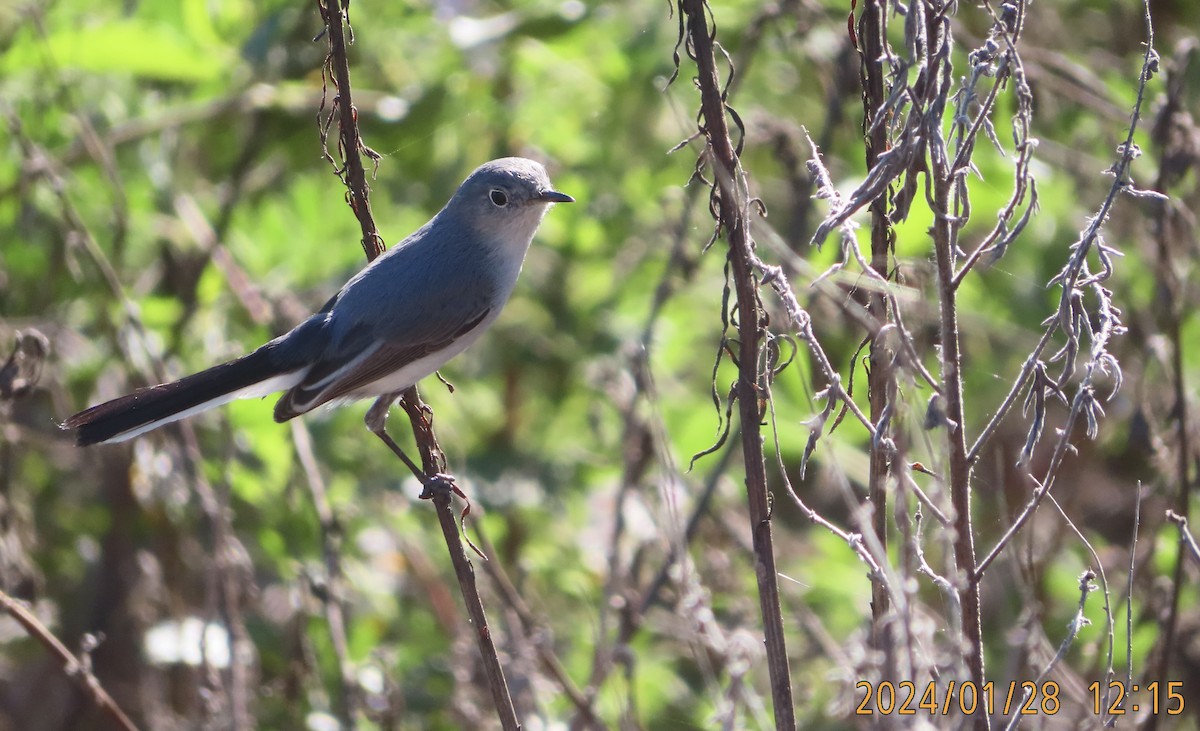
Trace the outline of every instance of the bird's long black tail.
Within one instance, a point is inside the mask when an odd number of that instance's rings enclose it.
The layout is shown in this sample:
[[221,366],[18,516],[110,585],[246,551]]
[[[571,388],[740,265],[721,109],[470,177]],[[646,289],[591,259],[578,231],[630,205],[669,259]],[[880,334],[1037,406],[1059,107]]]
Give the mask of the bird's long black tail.
[[123,441],[163,425],[240,398],[261,396],[290,387],[303,375],[295,363],[285,364],[275,357],[268,345],[242,357],[170,383],[140,389],[128,395],[97,405],[71,416],[64,423],[64,428],[73,431],[78,446]]

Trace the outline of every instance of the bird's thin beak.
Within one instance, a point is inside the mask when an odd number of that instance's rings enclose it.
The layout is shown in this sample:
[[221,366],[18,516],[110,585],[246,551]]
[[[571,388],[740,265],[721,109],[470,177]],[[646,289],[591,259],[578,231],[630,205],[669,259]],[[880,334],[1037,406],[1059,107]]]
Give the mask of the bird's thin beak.
[[566,194],[556,191],[550,190],[548,191],[544,191],[538,196],[538,200],[545,202],[564,203],[570,203],[575,202],[574,198]]

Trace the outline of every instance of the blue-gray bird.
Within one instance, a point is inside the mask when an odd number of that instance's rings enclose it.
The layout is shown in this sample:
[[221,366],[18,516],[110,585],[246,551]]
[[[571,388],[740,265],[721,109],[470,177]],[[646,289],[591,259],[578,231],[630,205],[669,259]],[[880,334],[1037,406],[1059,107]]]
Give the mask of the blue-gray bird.
[[543,165],[524,158],[504,158],[485,163],[467,177],[444,208],[425,225],[364,268],[318,311],[291,331],[244,356],[174,382],[145,388],[73,415],[63,423],[81,446],[127,440],[163,425],[235,400],[285,391],[276,404],[273,418],[281,423],[329,402],[375,397],[407,389],[470,346],[494,322],[513,291],[530,243],[550,204],[573,202],[571,197],[553,189]]

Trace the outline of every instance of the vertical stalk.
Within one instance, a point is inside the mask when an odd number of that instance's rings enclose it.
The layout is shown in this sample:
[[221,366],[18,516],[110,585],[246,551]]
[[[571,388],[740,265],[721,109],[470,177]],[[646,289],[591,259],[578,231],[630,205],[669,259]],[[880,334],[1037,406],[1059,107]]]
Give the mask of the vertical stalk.
[[[1186,521],[1190,516],[1191,495],[1194,481],[1190,464],[1193,452],[1190,429],[1189,398],[1183,353],[1182,325],[1188,313],[1183,309],[1187,300],[1175,269],[1175,253],[1187,249],[1177,238],[1177,200],[1158,201],[1152,225],[1155,247],[1158,289],[1164,312],[1164,330],[1172,347],[1171,366],[1173,408],[1176,430],[1176,450],[1175,479],[1178,489],[1174,511]],[[1172,144],[1185,144],[1174,140],[1186,139],[1186,135],[1172,136],[1170,129],[1178,115],[1186,114],[1185,79],[1189,67],[1196,68],[1193,58],[1199,54],[1194,50],[1178,54],[1169,67],[1166,99],[1153,128],[1152,139],[1158,148],[1159,170],[1153,189],[1165,195],[1178,183],[1177,172],[1163,161],[1180,152],[1172,148]],[[1168,681],[1178,623],[1180,598],[1186,578],[1184,572],[1188,559],[1188,543],[1182,534],[1187,531],[1184,522],[1176,554],[1167,617],[1163,624],[1157,666],[1146,680]],[[1153,714],[1147,721],[1146,729],[1156,731],[1160,719]]]
[[761,425],[763,420],[769,370],[763,371],[760,355],[764,317],[751,261],[753,245],[748,228],[747,212],[749,204],[744,175],[730,137],[714,53],[713,35],[708,27],[705,0],[682,0],[681,11],[687,18],[688,47],[697,65],[697,82],[701,95],[701,130],[705,133],[716,179],[719,225],[726,236],[737,299],[737,323],[739,342],[739,373],[737,392],[751,532],[775,718],[776,728],[790,730],[796,727],[773,546]]
[[[964,414],[956,303],[956,293],[952,285],[954,234],[947,207],[951,182],[939,174],[939,166],[935,165],[933,185],[937,220],[933,228],[935,252],[938,274],[942,385],[948,423],[946,429],[949,460],[949,488],[954,511],[954,553],[960,579],[959,597],[962,608],[962,638],[966,645],[964,652],[970,679],[980,688],[984,681],[984,670],[978,582],[974,580],[975,554],[970,495],[971,472],[963,430]],[[975,728],[989,729],[987,714],[978,714]]]
[[[945,405],[949,490],[955,514],[953,547],[958,576],[957,585],[962,614],[961,642],[968,678],[981,688],[984,682],[984,662],[979,585],[975,578],[975,553],[971,506],[971,469],[964,432],[965,419],[955,280],[955,256],[962,219],[953,168],[940,125],[953,76],[950,55],[952,43],[948,13],[950,6],[926,0],[929,5],[921,7],[924,17],[924,40],[917,46],[923,49],[926,72],[919,84],[930,104],[926,132],[934,224],[931,229],[935,254],[939,295],[939,317],[941,392]],[[980,713],[973,718],[976,731],[990,730],[989,714]]]
[[[883,61],[885,43],[882,0],[871,0],[865,4],[858,26],[863,91],[866,166],[869,171],[877,164],[880,156],[889,149],[888,125],[876,122],[876,114],[884,113],[886,98]],[[872,508],[872,529],[880,546],[887,547],[887,480],[889,472],[889,458],[884,446],[886,435],[877,433],[871,447],[868,495]],[[878,428],[883,424],[883,414],[891,401],[893,382],[887,345],[875,336],[871,341],[868,380],[871,422]],[[871,265],[883,281],[888,278],[888,264],[893,238],[888,216],[890,207],[890,188],[871,202]],[[885,585],[877,580],[872,582],[872,642],[877,649],[885,649],[888,644],[882,635],[884,628],[883,620],[890,609],[890,598]],[[887,298],[882,291],[873,288],[867,298],[867,309],[878,324],[887,321]]]
[[[366,147],[362,140],[357,121],[357,111],[352,101],[344,25],[348,23],[349,0],[318,0],[318,9],[325,24],[330,50],[325,73],[330,74],[337,90],[332,109],[338,116],[339,142],[343,167],[338,167],[325,147],[325,155],[347,187],[347,201],[359,222],[363,234],[362,245],[368,261],[372,261],[383,253],[385,247],[371,213],[368,184],[361,155],[366,154],[376,160],[380,159],[378,154]],[[322,126],[323,145],[328,125],[333,122],[332,112],[328,122]]]
[[[954,551],[961,584],[959,591],[963,621],[962,634],[966,663],[971,679],[981,688],[984,681],[984,670],[978,582],[974,580],[975,553],[971,509],[971,472],[963,430],[964,416],[961,369],[961,355],[958,337],[956,293],[952,285],[954,233],[948,211],[951,182],[939,174],[939,166],[935,165],[933,185],[937,220],[933,228],[935,252],[938,275],[942,385],[948,423],[946,427],[949,461],[949,488],[954,511]],[[986,714],[979,714],[976,728],[988,728]]]
[[[939,141],[931,146],[931,169],[935,222],[932,228],[939,292],[939,322],[942,393],[945,404],[947,445],[949,461],[949,489],[954,512],[954,551],[959,579],[959,597],[962,610],[962,636],[964,657],[970,678],[980,688],[984,682],[984,665],[978,582],[974,580],[975,552],[971,508],[971,471],[964,431],[964,409],[956,294],[954,285],[954,256],[957,234],[956,218],[952,214],[952,188],[954,184],[945,156],[938,153]],[[975,729],[990,729],[988,714],[976,714]],[[934,42],[931,47],[938,48],[941,42]]]
[[[378,162],[379,156],[364,144],[357,126],[357,112],[352,103],[346,45],[343,23],[347,23],[349,0],[317,0],[329,37],[330,51],[325,72],[332,75],[338,92],[331,113],[322,124],[323,145],[335,110],[338,114],[340,150],[345,163],[339,168],[325,148],[325,155],[347,187],[347,200],[359,223],[363,234],[362,244],[368,260],[372,261],[384,252],[383,241],[372,216],[369,199],[370,190],[361,157],[365,155]],[[449,491],[443,490],[429,493],[434,504],[478,646],[485,675],[502,728],[506,731],[517,731],[521,728],[476,583],[474,569],[465,551],[459,525],[455,520]],[[427,476],[438,475],[445,461],[432,426],[432,411],[422,402],[415,385],[403,392],[399,403],[408,416],[422,458],[423,470]],[[403,462],[409,460],[384,429],[387,412],[400,394],[388,394],[378,398],[368,413],[368,426],[378,423],[376,434]]]

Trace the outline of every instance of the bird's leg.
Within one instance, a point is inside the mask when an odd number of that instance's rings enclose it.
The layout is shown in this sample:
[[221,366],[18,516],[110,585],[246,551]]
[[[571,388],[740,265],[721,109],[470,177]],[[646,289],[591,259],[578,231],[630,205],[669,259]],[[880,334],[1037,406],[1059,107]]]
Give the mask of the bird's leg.
[[462,494],[455,484],[451,475],[439,473],[428,475],[410,458],[386,431],[386,421],[390,407],[396,398],[396,394],[390,394],[378,398],[365,415],[364,422],[367,428],[387,446],[404,463],[423,485],[424,489],[420,497],[424,499],[432,498],[436,491],[447,491]]
[[487,560],[487,556],[467,537],[465,527],[465,518],[471,511],[472,507],[470,499],[454,482],[453,476],[441,473],[429,476],[412,461],[386,431],[386,420],[390,407],[399,394],[394,393],[378,398],[368,411],[364,419],[366,427],[389,447],[394,453],[422,483],[423,489],[419,499],[434,499],[440,495],[446,497],[445,507],[450,505],[450,493],[459,496],[466,503],[459,515],[458,527],[466,542],[481,559]]

